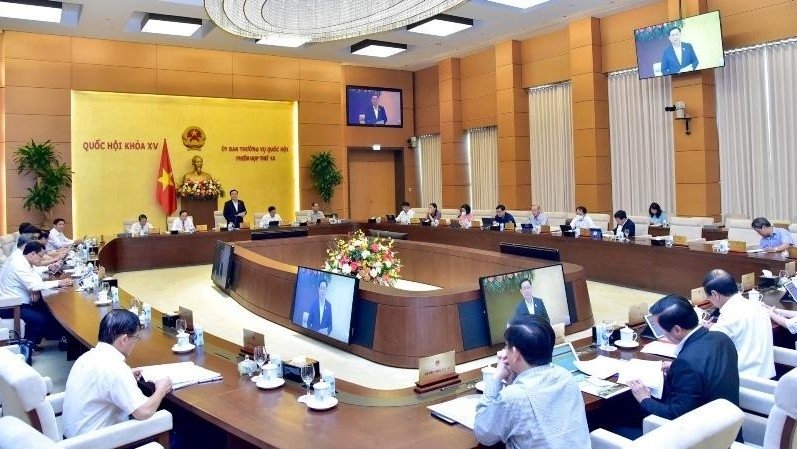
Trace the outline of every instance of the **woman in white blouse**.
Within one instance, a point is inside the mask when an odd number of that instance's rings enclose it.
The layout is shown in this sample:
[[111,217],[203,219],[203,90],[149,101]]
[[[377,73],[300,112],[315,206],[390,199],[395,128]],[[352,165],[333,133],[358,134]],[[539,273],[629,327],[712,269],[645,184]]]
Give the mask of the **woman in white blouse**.
[[596,227],[591,217],[587,215],[587,211],[586,207],[582,206],[578,206],[575,210],[576,214],[575,218],[571,219],[570,226],[574,229],[588,229]]

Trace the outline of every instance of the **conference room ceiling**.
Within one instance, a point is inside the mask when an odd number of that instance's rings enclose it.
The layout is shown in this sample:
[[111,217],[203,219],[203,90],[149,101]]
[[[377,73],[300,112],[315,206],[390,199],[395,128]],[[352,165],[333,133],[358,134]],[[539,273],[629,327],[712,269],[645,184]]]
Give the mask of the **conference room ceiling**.
[[[333,42],[310,43],[298,48],[273,47],[258,45],[251,40],[232,35],[212,25],[201,0],[66,0],[65,3],[82,4],[78,26],[70,26],[0,18],[0,29],[9,30],[97,38],[208,49],[265,54],[334,61],[346,64],[406,70],[416,70],[428,67],[445,58],[467,56],[509,38],[521,40],[565,27],[572,20],[588,16],[602,17],[658,1],[654,0],[555,0],[524,10],[492,3],[485,0],[472,0],[446,12],[450,14],[475,19],[473,28],[445,37],[439,37],[414,33],[402,29]],[[175,37],[149,34],[133,31],[133,23],[140,20],[145,12],[203,19],[202,37]],[[366,38],[407,44],[410,50],[389,58],[377,58],[350,54],[350,46]]]

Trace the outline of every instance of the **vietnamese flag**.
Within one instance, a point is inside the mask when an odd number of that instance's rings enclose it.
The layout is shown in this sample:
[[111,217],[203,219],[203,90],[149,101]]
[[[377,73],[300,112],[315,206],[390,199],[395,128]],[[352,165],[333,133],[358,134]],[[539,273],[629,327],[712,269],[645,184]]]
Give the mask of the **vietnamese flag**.
[[156,199],[168,217],[177,209],[176,198],[176,187],[174,179],[167,146],[166,139],[164,139],[160,162],[156,187]]

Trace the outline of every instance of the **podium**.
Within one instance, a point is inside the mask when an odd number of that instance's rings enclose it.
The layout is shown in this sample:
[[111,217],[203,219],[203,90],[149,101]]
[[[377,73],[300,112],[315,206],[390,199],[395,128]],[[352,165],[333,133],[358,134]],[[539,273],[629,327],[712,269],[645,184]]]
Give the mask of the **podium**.
[[215,227],[215,222],[214,213],[217,207],[217,198],[215,197],[204,198],[190,197],[181,197],[181,201],[182,209],[184,209],[188,212],[189,216],[192,216],[194,225],[207,225],[209,230]]

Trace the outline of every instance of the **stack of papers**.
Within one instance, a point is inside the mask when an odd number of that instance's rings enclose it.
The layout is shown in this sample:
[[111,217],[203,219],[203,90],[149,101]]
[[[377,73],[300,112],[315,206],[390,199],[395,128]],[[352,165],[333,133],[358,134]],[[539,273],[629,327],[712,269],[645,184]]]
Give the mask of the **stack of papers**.
[[147,366],[141,368],[143,378],[147,381],[152,381],[168,377],[172,382],[172,388],[176,390],[187,386],[214,381],[223,379],[220,373],[211,371],[195,364],[192,362],[181,362],[177,363]]
[[471,395],[463,396],[451,400],[426,407],[431,411],[444,417],[455,421],[473,430],[475,426],[476,407],[481,397],[480,393]]
[[594,359],[585,361],[579,360],[573,361],[578,370],[591,376],[601,379],[606,379],[618,373],[624,362],[623,360],[613,358],[600,355]]
[[629,387],[623,384],[620,384],[594,377],[590,377],[578,383],[581,391],[592,395],[607,399],[629,390]]
[[668,342],[658,341],[654,341],[647,344],[641,349],[640,353],[652,354],[666,357],[671,358],[676,358],[675,350],[677,346],[674,344]]
[[663,391],[664,378],[662,370],[662,361],[651,361],[636,359],[632,359],[623,364],[618,374],[618,383],[627,384],[629,381],[638,380],[651,390],[651,396],[657,399],[661,399]]

